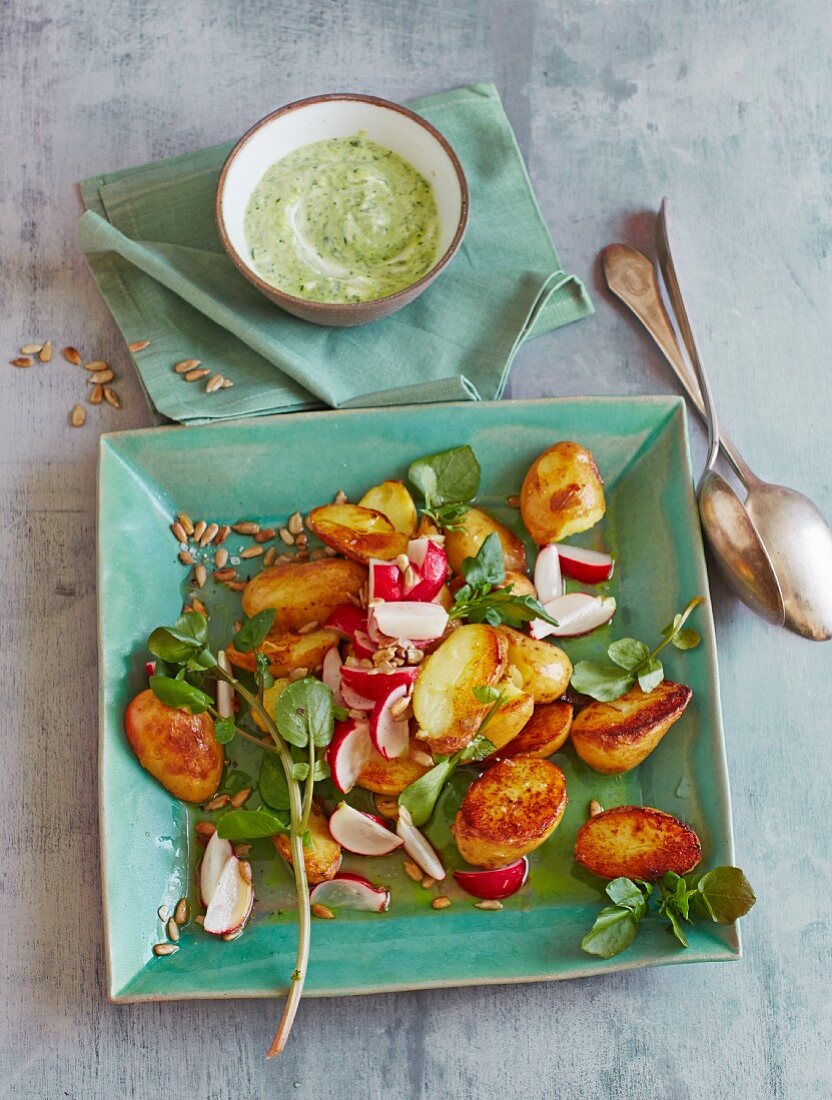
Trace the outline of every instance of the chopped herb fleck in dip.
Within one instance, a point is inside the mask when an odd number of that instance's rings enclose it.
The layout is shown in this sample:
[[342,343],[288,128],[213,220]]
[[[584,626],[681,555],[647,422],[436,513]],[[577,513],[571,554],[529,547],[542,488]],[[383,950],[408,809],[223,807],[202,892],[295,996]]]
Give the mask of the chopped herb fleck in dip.
[[267,282],[296,297],[314,301],[337,303],[362,302],[387,296],[415,283],[431,268],[436,258],[439,235],[437,206],[431,185],[414,167],[397,154],[367,139],[361,132],[351,137],[328,139],[302,147],[270,166],[254,190],[246,211],[245,232],[255,270]]

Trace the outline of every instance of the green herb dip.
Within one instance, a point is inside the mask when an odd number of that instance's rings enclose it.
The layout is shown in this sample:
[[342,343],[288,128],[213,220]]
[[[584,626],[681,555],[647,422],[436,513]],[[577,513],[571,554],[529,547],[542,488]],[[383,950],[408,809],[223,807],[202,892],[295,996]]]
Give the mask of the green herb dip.
[[374,300],[394,293],[418,281],[435,262],[439,236],[437,206],[431,185],[415,168],[397,154],[359,135],[328,139],[302,147],[269,167],[250,198],[245,217],[245,233],[255,270],[267,282],[296,297],[319,302],[344,303]]

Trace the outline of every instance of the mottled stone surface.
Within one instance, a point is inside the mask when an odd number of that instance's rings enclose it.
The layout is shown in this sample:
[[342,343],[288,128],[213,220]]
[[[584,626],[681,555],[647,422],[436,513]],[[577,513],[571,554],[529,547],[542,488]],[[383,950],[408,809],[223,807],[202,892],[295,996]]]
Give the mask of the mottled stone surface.
[[76,180],[94,172],[146,161],[232,137],[277,104],[305,94],[347,87],[401,99],[476,80],[493,79],[500,87],[564,264],[595,286],[597,317],[523,348],[511,382],[512,396],[673,391],[657,354],[599,286],[597,252],[613,238],[648,244],[647,212],[669,193],[683,239],[685,285],[725,422],[759,472],[804,489],[832,515],[829,346],[832,342],[830,13],[826,0],[564,0],[492,3],[382,0],[213,2],[47,3],[6,0],[0,19],[0,233],[0,328],[6,360],[23,342],[50,337],[116,364],[125,409],[91,409],[84,429],[69,429],[66,415],[85,389],[81,372],[58,359],[23,372],[4,366],[0,437],[5,524],[1,541],[3,771],[0,777],[0,920],[0,1094],[25,1100],[124,1096],[569,1098],[820,1097],[832,1092],[829,974],[829,676],[832,651],[766,628],[714,585],[738,854],[761,898],[745,925],[745,958],[739,964],[665,968],[563,984],[427,992],[304,1004],[289,1052],[277,1063],[262,1063],[277,1009],[265,1001],[109,1007],[104,992],[97,851],[94,530],[96,439],[100,431],[142,425],[148,419],[119,338],[75,248]]

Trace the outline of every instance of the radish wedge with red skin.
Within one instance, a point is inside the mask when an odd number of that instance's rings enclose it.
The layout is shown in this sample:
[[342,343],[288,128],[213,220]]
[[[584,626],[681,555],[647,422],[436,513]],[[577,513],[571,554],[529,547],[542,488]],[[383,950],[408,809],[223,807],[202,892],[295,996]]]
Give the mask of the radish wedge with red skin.
[[341,693],[341,674],[342,660],[337,646],[332,646],[325,655],[322,664],[321,680],[331,690],[336,706],[343,706],[343,699]]
[[232,844],[226,839],[221,838],[215,831],[208,842],[201,862],[199,880],[200,894],[203,905],[207,908],[213,898],[220,876],[227,861],[234,856]]
[[371,559],[369,563],[368,592],[368,600],[380,599],[386,601],[400,601],[403,597],[403,578],[402,573],[395,561],[393,562]]
[[558,545],[557,549],[560,561],[561,570],[564,575],[582,583],[593,584],[601,583],[611,578],[614,568],[614,559],[608,554],[578,547],[566,545]]
[[554,543],[541,548],[535,564],[534,575],[534,584],[538,600],[544,605],[551,600],[561,595],[563,590],[560,559],[558,547]]
[[409,810],[404,805],[399,805],[399,815],[397,820],[396,831],[404,842],[404,848],[406,852],[425,874],[436,880],[443,880],[446,876],[446,871],[436,851],[428,840],[413,823]]
[[410,693],[410,687],[406,684],[397,684],[384,698],[377,701],[370,716],[370,736],[376,750],[387,760],[407,754],[409,746],[409,722],[407,718],[396,718],[391,712],[392,707]]
[[324,627],[336,630],[346,637],[351,639],[358,629],[366,629],[366,611],[352,604],[344,604],[334,609],[323,623]]
[[375,701],[384,700],[393,688],[400,685],[406,685],[410,687],[414,684],[418,674],[418,667],[403,667],[393,672],[384,673],[371,669],[353,667],[345,665],[341,671],[342,689],[347,688],[366,699]]
[[541,619],[534,619],[530,625],[530,632],[537,640],[548,636],[573,637],[589,633],[595,629],[609,622],[616,610],[616,600],[612,597],[602,597],[576,592],[558,597],[544,604],[545,611],[559,624],[555,627]]
[[372,711],[375,705],[375,700],[366,698],[352,688],[344,680],[342,675],[340,687],[340,692],[343,703],[349,710],[363,711],[368,713]]
[[221,873],[212,898],[207,907],[203,925],[205,931],[214,934],[226,934],[235,932],[243,926],[251,911],[254,899],[253,885],[243,876],[241,861],[232,855],[226,862]]
[[426,537],[410,541],[408,548],[408,556],[417,575],[417,581],[403,594],[408,601],[430,602],[439,594],[447,578],[448,572],[447,556],[443,548],[430,539]]
[[454,871],[453,874],[456,881],[466,892],[475,897],[488,900],[497,900],[509,897],[518,891],[526,882],[528,875],[528,860],[523,857],[514,863],[502,868],[471,871]]
[[432,640],[440,637],[445,631],[448,621],[448,613],[439,603],[408,601],[376,605],[371,608],[368,620],[379,634],[395,639]]
[[352,643],[354,655],[359,659],[372,659],[374,653],[377,651],[378,647],[372,640],[365,630],[357,630],[352,638]]
[[403,840],[390,830],[382,818],[360,811],[342,801],[329,818],[328,825],[331,836],[344,849],[355,854],[365,856],[384,856],[402,846]]
[[350,872],[339,872],[333,878],[317,884],[310,892],[310,903],[321,904],[331,909],[344,908],[361,911],[385,912],[390,906],[390,890],[384,887],[377,887],[361,876]]
[[349,719],[336,723],[333,738],[327,750],[326,758],[334,785],[342,794],[351,790],[372,753],[372,744],[367,720]]

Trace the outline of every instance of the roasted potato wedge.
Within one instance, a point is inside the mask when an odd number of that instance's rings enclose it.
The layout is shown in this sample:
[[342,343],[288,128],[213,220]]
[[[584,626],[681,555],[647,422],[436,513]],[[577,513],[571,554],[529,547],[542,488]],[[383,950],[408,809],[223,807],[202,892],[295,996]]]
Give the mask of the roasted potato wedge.
[[680,718],[690,701],[693,692],[686,686],[664,679],[656,688],[645,694],[638,685],[612,702],[593,702],[578,713],[573,722],[571,734],[574,747],[580,758],[596,771],[606,774],[618,774],[631,770],[642,762],[655,748],[669,729]]
[[224,759],[223,747],[214,740],[214,721],[208,713],[193,715],[184,710],[169,706],[157,698],[149,688],[136,695],[127,708],[124,721],[127,740],[142,766],[174,796],[187,802],[200,803],[213,797],[221,779]]
[[[410,784],[430,770],[430,766],[413,758],[410,752],[406,755],[385,760],[375,749],[361,772],[357,781],[358,786],[380,795],[397,796]],[[423,755],[418,743],[411,739],[411,752]]]
[[590,451],[575,442],[563,441],[555,444],[538,457],[527,472],[520,494],[521,514],[527,529],[536,543],[542,545],[561,540],[571,535],[591,528],[602,518],[606,509],[602,479],[594,458]]
[[562,818],[567,802],[565,776],[557,766],[548,761],[527,757],[520,757],[500,762],[487,769],[471,786],[465,796],[452,828],[460,854],[469,864],[486,868],[498,868],[512,862],[536,849],[550,836]]
[[507,570],[504,584],[499,587],[507,587],[510,583],[514,595],[525,596],[529,595],[536,599],[537,593],[532,580],[522,572]]
[[506,571],[524,573],[526,566],[525,547],[520,539],[502,523],[478,508],[470,508],[462,517],[455,522],[455,528],[446,530],[445,549],[450,567],[456,573],[460,573],[463,560],[468,557],[474,557],[485,540],[489,535],[496,532],[502,545]]
[[359,501],[359,506],[380,512],[388,518],[396,530],[412,537],[416,531],[417,521],[417,509],[410,493],[402,481],[388,480],[370,489]]
[[313,621],[322,623],[334,609],[348,602],[351,596],[357,596],[368,575],[366,567],[354,561],[330,558],[321,561],[278,564],[264,570],[251,579],[243,592],[242,604],[245,614],[250,617],[267,608],[274,608],[276,613],[272,634],[295,631]]
[[501,626],[499,630],[508,640],[508,661],[520,671],[524,689],[533,695],[536,703],[550,703],[559,698],[567,688],[572,672],[572,665],[568,657],[562,650],[546,641],[538,641],[512,628]]
[[578,831],[575,847],[576,861],[604,879],[623,877],[653,881],[672,871],[682,876],[693,869],[701,860],[701,843],[693,829],[668,813],[649,807],[623,806],[606,810],[587,820]]
[[[294,669],[305,668],[312,672],[320,668],[327,651],[333,646],[338,644],[340,636],[336,631],[328,629],[318,629],[305,634],[289,633],[268,637],[260,648],[269,658],[269,666],[271,674],[278,678],[287,676]],[[240,652],[230,645],[225,649],[230,663],[236,667],[251,671],[255,670],[255,652]]]
[[365,563],[372,559],[391,560],[406,552],[409,539],[408,535],[396,529],[388,517],[379,511],[353,504],[346,503],[326,505],[313,509],[308,516],[307,525],[322,542],[356,562]]
[[496,685],[497,689],[505,694],[506,699],[483,731],[483,735],[498,749],[511,743],[521,732],[531,717],[534,709],[534,697],[517,686],[508,679]]
[[[340,868],[342,857],[340,845],[333,839],[329,831],[326,817],[317,805],[313,804],[309,822],[312,844],[310,848],[304,848],[304,860],[308,881],[313,884],[333,878]],[[286,835],[281,834],[272,838],[275,847],[289,864],[293,863],[290,838]]]
[[563,702],[535,705],[533,712],[518,734],[500,749],[494,756],[499,759],[520,756],[528,756],[543,759],[549,757],[560,749],[568,738],[573,720],[573,705]]
[[[269,715],[274,716],[276,703],[281,693],[289,685],[290,681],[286,676],[275,680],[274,684],[270,687],[265,689],[263,699],[264,707]],[[255,723],[262,732],[267,733],[269,732],[256,710],[251,710],[251,716]]]
[[416,737],[426,742],[431,752],[438,754],[452,753],[467,744],[473,737],[490,705],[479,703],[473,695],[473,687],[494,685],[502,678],[506,665],[507,642],[504,636],[494,628],[483,624],[468,624],[453,630],[421,666],[413,694],[413,710],[419,729]]

